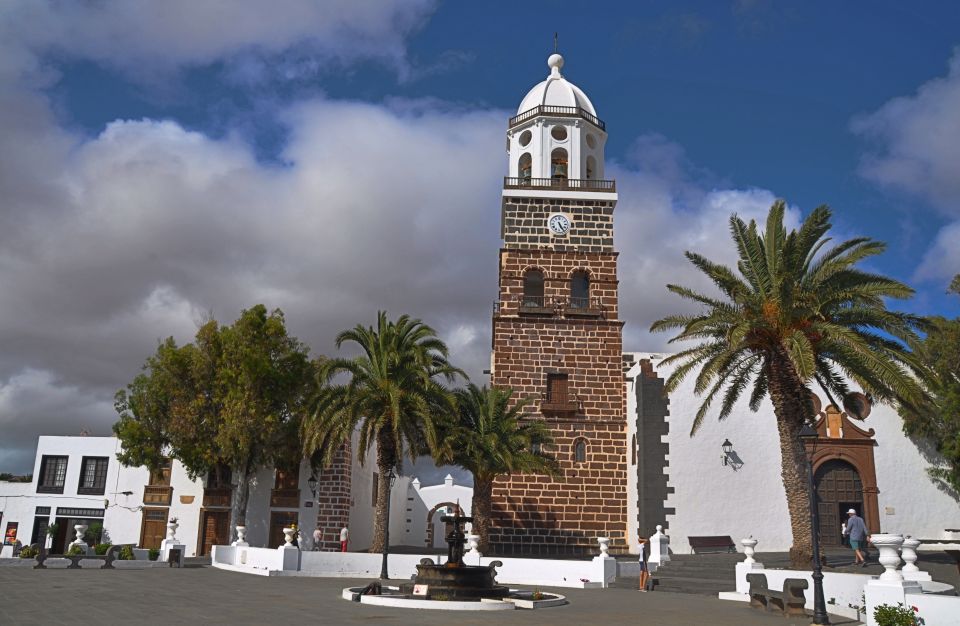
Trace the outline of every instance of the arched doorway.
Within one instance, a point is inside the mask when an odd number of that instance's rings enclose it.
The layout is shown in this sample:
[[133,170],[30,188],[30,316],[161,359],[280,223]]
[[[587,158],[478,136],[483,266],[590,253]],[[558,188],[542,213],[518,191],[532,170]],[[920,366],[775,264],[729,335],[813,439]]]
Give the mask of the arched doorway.
[[826,461],[817,468],[814,479],[819,515],[821,544],[825,546],[838,546],[842,544],[841,526],[847,518],[847,511],[852,508],[856,510],[859,516],[864,516],[864,496],[862,480],[858,471],[851,463],[840,459],[831,459]]
[[426,519],[426,538],[425,543],[429,548],[442,547],[446,546],[446,537],[451,529],[451,524],[439,521],[443,515],[458,513],[463,516],[463,512],[457,503],[449,502],[441,502],[434,506],[428,513]]

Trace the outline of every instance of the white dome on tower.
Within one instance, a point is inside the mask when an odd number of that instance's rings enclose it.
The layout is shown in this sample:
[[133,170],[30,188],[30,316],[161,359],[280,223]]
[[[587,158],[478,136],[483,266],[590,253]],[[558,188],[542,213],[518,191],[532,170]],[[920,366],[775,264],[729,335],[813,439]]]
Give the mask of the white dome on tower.
[[590,100],[580,88],[568,81],[561,75],[560,70],[563,66],[564,60],[562,56],[555,53],[550,56],[547,62],[550,69],[550,74],[547,79],[534,86],[523,99],[518,110],[518,115],[541,105],[554,106],[577,107],[596,117],[596,112]]

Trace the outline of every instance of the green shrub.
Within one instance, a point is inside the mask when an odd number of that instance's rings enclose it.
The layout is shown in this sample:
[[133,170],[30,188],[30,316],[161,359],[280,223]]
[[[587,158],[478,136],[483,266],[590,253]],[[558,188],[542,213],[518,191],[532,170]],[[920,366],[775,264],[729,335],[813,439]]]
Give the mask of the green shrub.
[[97,543],[94,548],[96,555],[102,556],[106,554],[109,550],[112,545],[111,543]]
[[149,560],[152,561],[156,561],[158,558],[160,554],[160,550],[155,548],[151,548],[153,549],[149,549]]
[[39,549],[29,546],[25,546],[20,550],[19,557],[23,559],[35,558],[39,554]]
[[103,524],[100,522],[92,522],[84,534],[84,541],[89,544],[95,544],[100,543],[103,532]]
[[128,545],[124,545],[119,551],[118,560],[135,560],[135,557],[132,546]]
[[82,546],[78,545],[71,545],[68,550],[66,554],[68,556],[79,556],[86,555],[86,550]]
[[923,625],[924,621],[919,615],[919,610],[915,607],[905,607],[901,602],[896,607],[886,604],[877,606],[874,611],[874,618],[878,626],[914,626]]

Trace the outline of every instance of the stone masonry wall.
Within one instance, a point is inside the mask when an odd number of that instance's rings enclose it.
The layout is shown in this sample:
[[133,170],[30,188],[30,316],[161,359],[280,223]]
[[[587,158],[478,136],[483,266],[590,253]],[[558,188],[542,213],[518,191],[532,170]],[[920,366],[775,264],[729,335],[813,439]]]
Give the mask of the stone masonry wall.
[[[617,254],[613,248],[613,213],[615,201],[504,197],[499,276],[499,301],[493,317],[493,357],[492,384],[514,388],[517,398],[531,397],[530,415],[548,422],[555,444],[545,450],[559,462],[562,474],[556,478],[533,475],[516,475],[499,479],[494,486],[490,545],[495,555],[594,555],[598,552],[597,537],[611,537],[611,552],[626,552],[627,504],[627,427],[625,415],[625,386],[622,356],[622,322],[618,320]],[[544,407],[548,374],[568,374],[568,402]],[[544,273],[544,303],[522,301],[524,273],[533,268]],[[590,305],[570,307],[572,273],[585,270],[590,276]],[[546,223],[550,214],[565,213],[572,221],[566,236],[551,235]],[[585,461],[575,461],[575,447],[581,438],[586,444]]]
[[616,272],[618,253],[609,251],[600,253],[566,252],[559,254],[553,251],[540,249],[520,250],[504,248],[500,253],[500,311],[504,316],[517,314],[523,292],[524,273],[534,268],[544,273],[544,297],[547,302],[561,304],[570,296],[571,275],[576,271],[587,271],[590,277],[590,295],[601,308],[605,319],[616,319],[618,315],[618,282]]
[[[340,550],[339,535],[341,528],[348,526],[351,501],[351,446],[349,442],[344,444],[329,467],[322,470],[318,476],[317,493],[317,523],[322,529],[324,538],[320,546],[321,551],[336,551]],[[304,529],[304,535],[312,533],[314,529]]]
[[[601,201],[527,197],[506,197],[503,201],[502,211],[501,236],[506,248],[528,248],[543,246],[559,251],[604,252],[613,250],[613,201]],[[553,236],[546,227],[546,220],[552,213],[564,213],[571,219],[571,228],[565,237]]]
[[[494,325],[494,384],[513,387],[519,397],[534,397],[531,413],[548,421],[556,444],[547,450],[559,461],[564,476],[558,479],[531,475],[516,475],[496,482],[493,497],[492,547],[496,555],[545,554],[588,555],[597,552],[596,536],[610,536],[612,552],[625,552],[627,451],[623,377],[621,362],[621,322],[614,320],[543,320],[535,322],[518,318],[496,318]],[[563,417],[539,415],[540,400],[546,388],[546,375],[550,372],[567,372],[571,394],[578,398],[580,409],[573,415]],[[586,442],[586,462],[574,462],[574,444],[581,436]]]

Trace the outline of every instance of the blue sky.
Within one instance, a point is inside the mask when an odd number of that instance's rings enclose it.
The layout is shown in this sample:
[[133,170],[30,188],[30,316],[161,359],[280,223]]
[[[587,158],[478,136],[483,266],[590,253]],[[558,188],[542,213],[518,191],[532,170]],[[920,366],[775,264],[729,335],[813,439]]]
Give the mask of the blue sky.
[[419,315],[439,329],[467,370],[478,375],[489,357],[489,303],[495,298],[500,176],[507,170],[502,147],[507,120],[529,88],[544,78],[556,31],[566,77],[587,91],[609,131],[606,158],[621,190],[616,226],[627,349],[662,350],[665,338],[645,333],[651,321],[680,307],[662,288],[665,281],[699,284],[679,255],[691,246],[726,261],[726,219],[732,211],[759,218],[776,196],[788,199],[794,221],[821,202],[834,207],[837,236],[867,235],[889,242],[889,251],[872,265],[917,287],[917,298],[899,306],[921,313],[957,316],[958,298],[943,295],[949,277],[960,271],[960,103],[960,9],[955,3],[815,2],[472,3],[413,1],[284,0],[278,3],[104,2],[55,5],[40,0],[8,3],[0,12],[0,195],[8,199],[0,208],[0,283],[8,297],[0,305],[0,427],[19,434],[0,443],[0,470],[25,470],[37,434],[72,434],[83,428],[105,435],[115,418],[110,400],[164,335],[188,341],[204,313],[228,321],[257,301],[285,310],[292,330],[318,353],[331,352],[335,332],[373,317],[378,308]]

